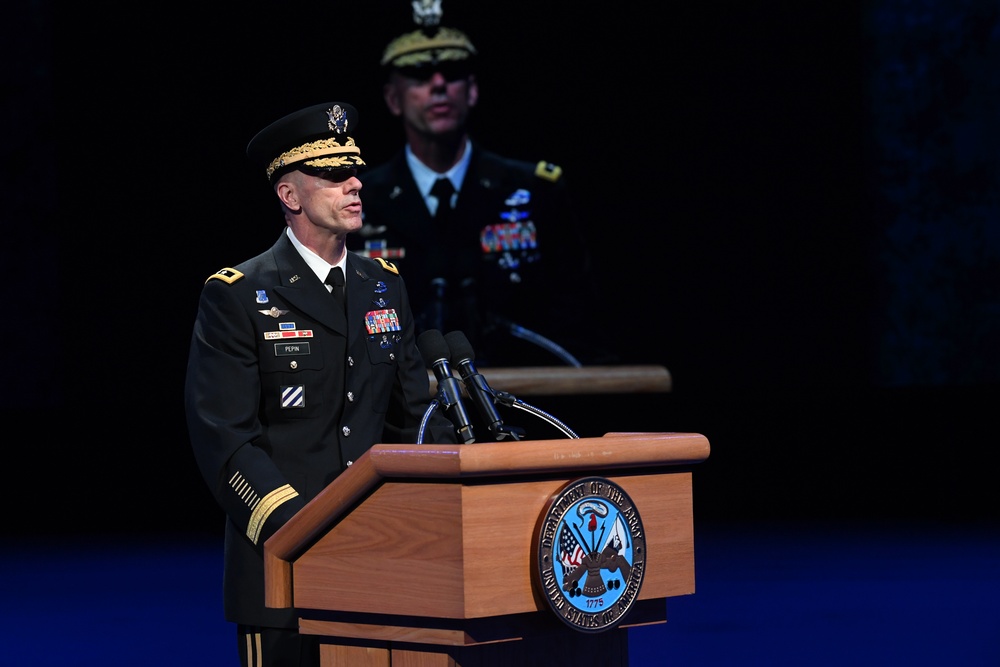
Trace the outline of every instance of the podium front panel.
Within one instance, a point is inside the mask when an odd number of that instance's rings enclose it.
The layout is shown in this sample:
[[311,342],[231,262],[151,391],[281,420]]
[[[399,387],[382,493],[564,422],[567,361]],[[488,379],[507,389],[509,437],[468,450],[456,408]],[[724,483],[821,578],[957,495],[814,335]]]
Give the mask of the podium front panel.
[[[293,562],[294,606],[307,609],[454,619],[472,619],[543,611],[550,614],[546,601],[534,590],[532,574],[532,540],[551,499],[578,476],[557,475],[506,479],[386,480]],[[619,470],[605,476],[628,492],[642,519],[646,540],[646,569],[639,600],[694,594],[694,552],[691,471],[669,467],[661,469],[644,469],[632,474]]]

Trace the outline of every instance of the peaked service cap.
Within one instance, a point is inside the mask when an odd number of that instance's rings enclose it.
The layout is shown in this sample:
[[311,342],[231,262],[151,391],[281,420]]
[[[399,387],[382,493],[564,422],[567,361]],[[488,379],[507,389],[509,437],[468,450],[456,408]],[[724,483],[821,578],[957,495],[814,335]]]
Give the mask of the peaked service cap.
[[358,112],[352,105],[342,102],[327,102],[296,111],[272,123],[256,134],[247,146],[247,156],[265,169],[269,182],[273,183],[282,173],[305,166],[332,171],[343,169],[353,169],[366,164],[361,157],[359,148],[349,133],[357,129]]

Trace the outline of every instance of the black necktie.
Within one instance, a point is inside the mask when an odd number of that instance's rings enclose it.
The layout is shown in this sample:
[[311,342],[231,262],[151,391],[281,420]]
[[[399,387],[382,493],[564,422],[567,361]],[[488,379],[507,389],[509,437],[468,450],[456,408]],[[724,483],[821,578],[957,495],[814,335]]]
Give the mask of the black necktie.
[[325,282],[332,287],[332,294],[343,309],[346,300],[345,289],[345,277],[341,268],[338,266],[332,268],[329,273]]
[[439,178],[434,184],[430,192],[434,196],[438,199],[438,204],[434,218],[439,224],[446,224],[452,217],[452,213],[451,200],[455,190],[449,178]]

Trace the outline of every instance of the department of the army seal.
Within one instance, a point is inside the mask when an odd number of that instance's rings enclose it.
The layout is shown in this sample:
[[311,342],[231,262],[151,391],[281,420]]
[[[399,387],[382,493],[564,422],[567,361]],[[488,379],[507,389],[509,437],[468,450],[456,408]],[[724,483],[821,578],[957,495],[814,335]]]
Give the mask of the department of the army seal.
[[589,477],[570,482],[553,497],[534,536],[534,582],[557,616],[573,629],[588,633],[602,632],[618,625],[625,617],[638,597],[645,571],[645,535],[638,511],[625,491],[617,484],[601,477]]

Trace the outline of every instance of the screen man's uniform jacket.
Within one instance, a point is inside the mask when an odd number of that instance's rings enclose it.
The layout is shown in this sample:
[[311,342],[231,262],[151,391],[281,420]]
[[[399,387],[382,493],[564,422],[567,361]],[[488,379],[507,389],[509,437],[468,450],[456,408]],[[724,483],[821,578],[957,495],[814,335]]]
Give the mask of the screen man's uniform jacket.
[[[265,540],[374,443],[417,442],[418,428],[431,399],[426,366],[418,350],[404,281],[393,268],[348,252],[347,267],[347,315],[283,233],[271,249],[250,260],[212,276],[203,287],[191,344],[185,391],[188,426],[197,464],[213,495],[227,514],[224,579],[224,607],[228,621],[272,627],[295,627],[293,610],[264,609],[263,547]],[[456,442],[454,428],[441,411],[434,412],[423,442]],[[368,333],[365,314],[380,312],[377,328],[392,328],[395,313],[400,329]]]
[[[525,348],[502,329],[506,320],[549,337],[583,360],[591,356],[592,333],[586,327],[595,294],[587,234],[570,203],[569,191],[558,167],[544,162],[538,164],[503,157],[474,144],[454,213],[455,224],[446,229],[436,227],[401,150],[385,163],[360,172],[365,223],[361,231],[348,237],[348,248],[369,256],[382,256],[398,265],[407,282],[419,333],[426,329],[463,330],[475,349],[478,361],[491,365],[560,364],[550,353]],[[442,278],[447,282],[443,299],[438,299],[433,280]]]

